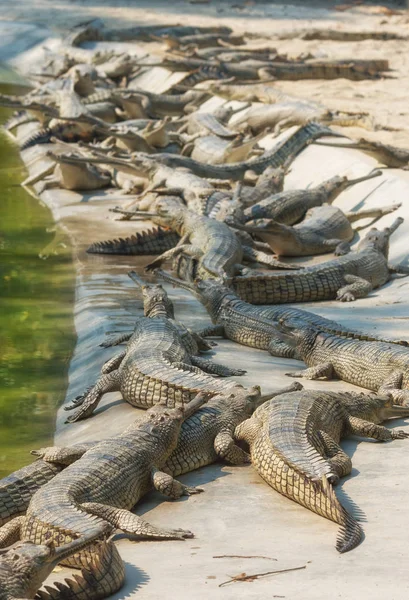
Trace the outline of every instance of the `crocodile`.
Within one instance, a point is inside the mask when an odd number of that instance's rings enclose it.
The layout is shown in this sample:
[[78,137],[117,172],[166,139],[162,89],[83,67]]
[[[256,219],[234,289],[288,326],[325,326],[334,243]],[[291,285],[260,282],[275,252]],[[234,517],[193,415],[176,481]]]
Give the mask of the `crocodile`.
[[330,334],[352,339],[377,341],[408,346],[408,342],[403,340],[396,340],[377,337],[370,333],[360,332],[311,312],[291,307],[275,306],[266,306],[260,307],[244,302],[228,287],[216,280],[204,280],[196,279],[194,284],[179,279],[161,270],[157,270],[155,274],[165,281],[189,291],[201,302],[206,309],[213,324],[200,331],[199,335],[204,338],[218,336],[226,338],[243,345],[268,351],[271,355],[289,358],[299,358],[296,347],[292,343],[288,343],[277,331],[277,322],[281,320],[295,319],[307,326],[313,327]]
[[211,464],[221,459],[232,464],[241,464],[250,462],[248,454],[234,442],[233,437],[234,431],[237,426],[252,414],[256,407],[277,396],[297,391],[300,387],[291,387],[282,389],[262,397],[259,385],[249,389],[238,389],[229,394],[220,393],[214,396],[190,418],[185,420],[182,426],[177,446],[161,468],[165,472],[174,477],[181,475]]
[[[216,379],[212,375],[224,377],[244,374],[243,370],[229,368],[198,356],[200,349],[206,347],[199,336],[195,336],[179,322],[173,319],[173,306],[161,285],[145,284],[135,273],[131,273],[132,279],[141,286],[144,302],[144,316],[136,321],[134,332],[120,337],[121,341],[129,340],[125,350],[105,363],[101,370],[101,375],[96,384],[76,399],[69,405],[65,406],[65,410],[78,410],[66,420],[72,422],[89,417],[97,406],[102,396],[107,392],[120,391],[124,400],[134,406],[145,409],[156,403],[165,402],[170,406],[188,402],[200,391],[206,390],[213,393],[230,390],[239,384],[235,382]],[[113,345],[109,341],[105,346]]]
[[146,266],[145,269],[150,270],[156,269],[165,261],[177,257],[181,252],[197,259],[198,263],[198,271],[201,277],[205,278],[214,277],[224,279],[234,274],[238,270],[243,258],[252,262],[260,262],[271,268],[294,269],[301,267],[279,262],[273,257],[261,253],[253,248],[241,243],[238,237],[225,223],[194,212],[188,209],[176,198],[166,196],[157,200],[154,206],[156,213],[148,213],[135,211],[133,214],[152,219],[156,224],[170,228],[178,233],[180,239],[176,247],[167,251]]
[[93,165],[85,163],[81,164],[75,163],[71,165],[69,155],[61,156],[49,151],[45,154],[57,164],[54,174],[60,186],[69,190],[91,190],[104,188],[111,184],[111,177],[109,173],[101,171]]
[[[56,560],[50,560],[51,549],[63,556],[63,564],[80,569],[82,574],[37,594],[39,599],[68,597],[86,600],[96,600],[107,597],[121,588],[125,577],[124,565],[115,545],[107,536],[119,529],[129,534],[150,539],[182,539],[194,537],[190,531],[154,527],[130,511],[148,491],[154,488],[173,499],[203,491],[183,485],[158,468],[176,447],[183,420],[189,417],[206,402],[206,394],[200,393],[185,407],[170,408],[160,405],[153,407],[131,425],[120,435],[98,443],[80,458],[35,493],[24,517],[18,517],[12,530],[12,521],[7,525],[8,535],[3,535],[3,544],[11,543],[20,538],[20,545],[3,554],[0,560],[0,600],[11,600],[34,597],[39,587],[55,565]],[[34,548],[41,556],[36,560],[26,560],[17,572],[13,566]]]
[[360,126],[367,129],[374,129],[374,125],[366,113],[357,113],[342,111],[334,111],[302,101],[293,102],[277,103],[251,107],[239,119],[234,121],[234,128],[240,131],[245,131],[250,130],[254,135],[269,128],[273,128],[273,133],[276,137],[283,128],[289,127],[295,125],[304,125],[312,121],[327,125],[348,126]]
[[165,43],[169,49],[179,49],[185,47],[206,48],[210,47],[212,48],[223,43],[231,45],[239,45],[244,43],[243,35],[228,33],[213,32],[211,33],[202,33],[190,35],[177,36],[173,35],[162,35],[159,39]]
[[287,160],[290,155],[294,156],[300,152],[310,140],[323,136],[340,135],[330,129],[315,123],[310,123],[297,131],[288,139],[279,143],[276,147],[264,153],[261,157],[227,165],[208,165],[183,156],[167,153],[147,155],[140,153],[133,153],[128,162],[135,167],[135,170],[140,169],[146,172],[148,161],[174,168],[180,167],[188,169],[194,174],[203,178],[239,180],[243,179],[247,171],[252,171],[259,175],[269,166],[279,167]]
[[409,165],[409,150],[401,148],[375,141],[369,140],[361,137],[358,141],[354,142],[350,141],[346,143],[334,144],[327,142],[316,142],[322,145],[340,147],[344,147],[350,149],[358,149],[369,155],[388,167],[393,168],[401,168],[406,169]]
[[[236,63],[217,61],[212,62],[197,58],[172,56],[174,57],[165,57],[162,63],[139,63],[140,66],[162,66],[174,71],[188,71],[202,74],[203,79],[222,78],[229,78],[233,77],[237,80],[252,80],[274,78],[281,80],[322,79],[329,80],[343,78],[355,81],[380,78],[382,72],[390,70],[388,60],[323,60],[307,62],[288,62],[247,60]],[[207,72],[208,68],[217,70],[218,77],[211,77]],[[185,78],[183,84],[187,83]]]
[[[269,196],[247,208],[243,212],[244,223],[253,224],[253,219],[272,219],[280,223],[287,225],[293,225],[302,219],[309,209],[326,204],[332,204],[337,197],[346,189],[351,186],[381,175],[382,171],[374,170],[367,175],[354,179],[349,179],[345,176],[335,176],[312,188],[301,190],[286,190],[279,193]],[[232,219],[229,223],[234,228],[235,224]]]
[[[52,136],[65,141],[89,140],[93,135],[93,128],[96,126],[102,126],[106,125],[105,121],[93,115],[91,111],[85,106],[78,95],[72,89],[69,89],[58,92],[58,99],[59,105],[58,116],[51,119],[46,127],[40,129],[23,141],[21,145],[22,150],[41,143],[49,143]],[[44,104],[42,110],[47,112],[49,107]]]
[[266,133],[263,132],[257,136],[246,139],[239,135],[234,140],[225,140],[213,135],[203,136],[196,139],[191,145],[187,144],[182,151],[184,155],[186,152],[186,148],[190,146],[191,150],[191,157],[195,160],[210,164],[228,164],[248,159],[248,155],[254,151],[254,147]]
[[333,28],[329,29],[313,29],[309,28],[305,30],[293,30],[281,32],[272,36],[277,39],[291,39],[295,38],[303,40],[326,40],[350,42],[369,40],[403,40],[407,39],[407,36],[403,36],[395,32],[379,30],[353,30],[337,29]]
[[275,254],[281,256],[307,256],[332,252],[337,256],[350,252],[350,246],[348,242],[352,241],[356,233],[351,224],[353,222],[365,218],[377,219],[398,209],[402,204],[391,205],[387,207],[361,210],[363,211],[345,213],[337,207],[325,204],[308,210],[303,221],[293,226],[289,226],[278,222],[272,219],[255,219],[252,226],[243,226],[235,225],[246,231],[257,235],[257,237],[266,242]]
[[303,370],[285,374],[291,377],[302,377],[308,379],[331,379],[335,377],[341,380],[382,394],[388,393],[392,398],[395,404],[409,406],[409,350],[400,346],[378,341],[365,341],[348,339],[322,332],[318,328],[305,326],[296,319],[283,319],[278,322],[277,326],[289,344],[297,345],[297,352],[308,368]]
[[212,33],[216,33],[222,35],[229,35],[233,33],[231,28],[224,26],[192,26],[176,24],[177,25],[161,25],[140,25],[128,28],[116,29],[109,29],[103,30],[103,39],[106,41],[128,41],[137,40],[149,42],[157,38],[163,38],[167,36],[177,37],[181,37],[189,35],[194,35]]
[[138,88],[127,87],[129,88],[117,88],[100,90],[89,96],[84,100],[84,104],[89,107],[96,103],[109,101],[114,102],[128,113],[131,118],[159,118],[171,116],[182,116],[190,109],[194,108],[209,97],[209,92],[202,90],[190,90],[181,94],[174,95],[166,94],[158,94]]
[[234,100],[246,102],[261,102],[271,104],[278,102],[282,103],[287,102],[298,102],[302,101],[301,99],[287,94],[265,82],[259,82],[245,83],[238,85],[230,84],[223,82],[215,81],[211,81],[207,83],[206,87],[212,94],[220,96],[228,100]]
[[378,396],[373,397],[349,392],[339,393],[308,390],[279,396],[260,406],[249,419],[237,426],[234,436],[237,440],[247,442],[250,448],[251,461],[258,474],[276,491],[316,513],[340,525],[336,548],[340,554],[351,550],[361,542],[363,535],[361,527],[340,503],[335,494],[333,486],[342,477],[350,474],[352,467],[351,459],[339,445],[341,439],[352,434],[383,441],[408,438],[409,434],[402,430],[391,430],[378,424],[387,419],[409,416],[409,409],[393,406],[390,398]]
[[333,260],[307,267],[296,273],[264,273],[248,271],[246,275],[233,277],[231,285],[240,298],[253,304],[269,304],[326,300],[336,299],[343,302],[353,301],[366,296],[373,290],[383,285],[389,281],[392,273],[409,274],[409,268],[404,265],[392,265],[388,263],[389,239],[391,235],[404,220],[399,217],[390,227],[380,231],[373,227],[359,243],[357,250]]
[[320,79],[330,80],[339,78],[343,78],[356,81],[368,79],[376,79],[381,77],[381,73],[389,70],[389,64],[387,60],[320,60],[302,63],[272,63],[268,68],[268,73],[270,77],[274,77],[283,80]]
[[[206,405],[183,422],[176,447],[164,464],[160,466],[161,470],[172,476],[184,474],[222,459],[233,464],[241,464],[249,461],[245,452],[233,443],[233,434],[236,426],[251,415],[257,406],[277,395],[299,390],[303,387],[298,381],[289,386],[266,395],[262,395],[259,386],[248,389],[238,387],[228,394],[217,394],[207,401]],[[34,463],[13,473],[0,482],[0,500],[1,504],[0,527],[13,518],[25,514],[34,493],[52,479],[67,466],[80,459],[85,453],[100,442],[96,441],[85,444],[66,447],[53,446],[31,451],[32,455],[38,457]]]

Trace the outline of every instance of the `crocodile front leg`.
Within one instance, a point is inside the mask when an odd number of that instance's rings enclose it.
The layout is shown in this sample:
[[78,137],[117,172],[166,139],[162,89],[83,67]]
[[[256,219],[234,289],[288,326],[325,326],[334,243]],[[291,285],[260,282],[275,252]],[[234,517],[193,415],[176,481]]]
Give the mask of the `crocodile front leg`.
[[129,534],[137,535],[145,538],[156,539],[174,539],[181,540],[193,537],[192,532],[179,529],[174,530],[158,528],[145,521],[140,517],[125,509],[118,508],[99,503],[90,502],[81,504],[81,508],[87,512],[103,519],[112,525],[113,528],[119,529]]
[[229,367],[216,363],[204,358],[197,356],[191,356],[191,362],[198,367],[207,373],[223,377],[236,376],[240,376],[244,375],[247,371],[240,369],[232,369]]
[[216,325],[212,326],[212,325],[200,331],[199,334],[202,337],[221,337],[226,338],[225,331],[225,329],[223,325]]
[[64,447],[54,446],[41,448],[37,450],[32,450],[31,454],[47,462],[56,463],[67,466],[77,461],[90,449],[99,442],[90,442],[85,444],[77,445],[70,447]]
[[217,434],[214,443],[214,448],[217,455],[222,459],[232,464],[238,465],[252,462],[251,461],[249,454],[237,445],[230,431],[222,431]]
[[175,479],[170,475],[158,469],[154,468],[151,473],[152,477],[152,482],[155,489],[164,495],[172,499],[177,499],[184,495],[191,495],[200,493],[204,491],[203,489],[185,485]]
[[353,275],[347,274],[343,276],[345,281],[348,284],[337,291],[337,300],[344,302],[348,302],[356,300],[358,298],[362,298],[367,296],[371,292],[373,288],[372,284],[368,281],[360,277]]
[[121,381],[120,372],[117,370],[101,377],[96,384],[84,397],[77,399],[75,403],[74,403],[63,408],[66,410],[72,410],[80,406],[80,407],[72,416],[68,417],[67,422],[73,422],[84,419],[90,416],[98,405],[102,396],[106,393],[120,390]]
[[383,426],[372,423],[356,417],[349,417],[349,422],[351,433],[357,435],[375,439],[379,441],[388,441],[398,439],[404,439],[409,437],[409,433],[402,430],[390,430]]
[[26,516],[22,515],[14,518],[0,528],[0,548],[4,548],[9,546],[20,540],[20,532],[21,526]]
[[314,380],[323,378],[328,379],[332,379],[334,375],[334,371],[332,363],[328,362],[302,370],[290,373],[285,373],[286,376],[293,377],[299,377],[307,379]]

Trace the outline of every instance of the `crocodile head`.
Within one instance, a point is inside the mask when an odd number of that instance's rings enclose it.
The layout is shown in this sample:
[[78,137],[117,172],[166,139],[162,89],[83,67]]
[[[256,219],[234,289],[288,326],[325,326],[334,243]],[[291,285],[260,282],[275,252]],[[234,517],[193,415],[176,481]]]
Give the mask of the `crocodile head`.
[[[201,392],[194,397],[190,402],[171,408],[168,407],[165,402],[154,405],[138,420],[138,427],[152,435],[157,437],[160,443],[164,445],[169,452],[169,446],[176,447],[180,431],[180,427],[184,420],[188,419],[200,408],[206,403],[212,394]],[[132,424],[130,428],[135,427]]]
[[237,299],[237,297],[232,290],[219,279],[208,279],[204,280],[200,279],[196,279],[194,283],[179,279],[162,270],[157,270],[156,273],[158,275],[166,281],[190,292],[204,305],[212,318],[216,316],[221,304],[225,298],[231,299]]
[[21,600],[34,598],[37,591],[56,565],[79,548],[79,543],[75,541],[57,548],[52,544],[37,545],[31,542],[23,542],[0,552],[0,600]]
[[389,241],[392,234],[403,222],[403,218],[399,217],[390,225],[392,226],[387,227],[382,230],[378,230],[377,228],[371,228],[364,238],[361,241],[358,246],[358,251],[369,249],[380,251],[387,259],[389,251]]
[[160,284],[151,284],[146,282],[133,271],[128,274],[135,283],[141,288],[144,307],[144,315],[151,318],[160,313],[165,315],[169,318],[174,318],[174,309],[173,304],[169,298],[167,293]]
[[383,173],[377,169],[372,171],[366,175],[358,178],[353,179],[349,179],[345,176],[336,176],[326,181],[316,188],[325,194],[326,198],[326,202],[331,203],[337,198],[339,194],[347,188],[358,183],[380,176]]
[[343,398],[343,403],[347,404],[349,414],[373,423],[378,424],[391,418],[400,418],[409,416],[409,407],[393,405],[393,397],[386,395],[379,395],[373,396],[362,393],[358,396],[355,394],[351,395],[351,401],[347,398]]

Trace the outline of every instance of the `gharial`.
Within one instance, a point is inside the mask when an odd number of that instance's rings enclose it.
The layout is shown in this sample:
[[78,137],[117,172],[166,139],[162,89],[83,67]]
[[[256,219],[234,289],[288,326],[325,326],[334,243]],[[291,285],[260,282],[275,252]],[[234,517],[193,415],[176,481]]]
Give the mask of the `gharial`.
[[336,546],[339,552],[346,552],[353,549],[360,543],[362,536],[361,527],[339,502],[332,487],[342,477],[349,474],[352,469],[351,459],[339,446],[340,440],[350,434],[373,438],[382,441],[407,438],[409,434],[401,430],[390,430],[377,424],[391,417],[409,416],[409,408],[394,407],[390,398],[377,396],[373,397],[350,392],[340,393],[307,390],[277,397],[259,407],[251,417],[236,428],[235,438],[249,443],[252,464],[261,477],[275,490],[314,512],[339,524],[340,528]]

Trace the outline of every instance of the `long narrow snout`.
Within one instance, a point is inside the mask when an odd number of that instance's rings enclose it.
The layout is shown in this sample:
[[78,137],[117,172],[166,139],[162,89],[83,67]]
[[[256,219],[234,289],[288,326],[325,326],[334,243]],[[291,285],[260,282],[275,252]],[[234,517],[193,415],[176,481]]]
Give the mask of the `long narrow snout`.
[[348,186],[354,185],[356,184],[379,176],[382,175],[382,171],[378,169],[375,169],[366,175],[353,179],[349,179],[347,183]]
[[191,416],[208,401],[213,394],[208,393],[204,392],[201,392],[195,396],[189,403],[184,405],[184,420],[188,419]]
[[257,402],[257,406],[259,406],[267,401],[271,400],[273,398],[283,394],[290,393],[304,389],[302,384],[297,381],[286,387],[276,391],[269,393],[271,394],[261,395]]

